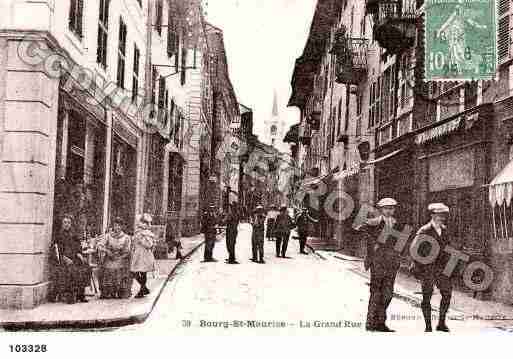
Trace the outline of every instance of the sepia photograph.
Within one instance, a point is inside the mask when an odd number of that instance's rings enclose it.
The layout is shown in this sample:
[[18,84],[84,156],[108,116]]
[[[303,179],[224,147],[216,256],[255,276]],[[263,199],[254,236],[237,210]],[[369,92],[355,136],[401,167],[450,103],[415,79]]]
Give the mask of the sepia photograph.
[[378,350],[383,340],[414,338],[419,345],[440,345],[449,338],[510,338],[513,322],[513,1],[501,0],[0,0],[0,354],[15,357],[21,353],[55,353],[75,344],[58,338],[72,338],[91,347],[89,355],[101,353],[109,338],[123,339],[123,350],[141,350],[146,338],[168,338],[170,348],[186,349],[171,338],[208,336],[289,337],[300,348],[300,337],[358,341],[361,349]]

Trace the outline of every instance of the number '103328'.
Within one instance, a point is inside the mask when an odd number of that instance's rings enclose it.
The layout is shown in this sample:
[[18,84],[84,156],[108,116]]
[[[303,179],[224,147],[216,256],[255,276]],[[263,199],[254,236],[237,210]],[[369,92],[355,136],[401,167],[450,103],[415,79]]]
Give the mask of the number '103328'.
[[9,345],[9,349],[11,353],[42,353],[47,352],[47,345],[43,344],[33,344],[35,345],[29,344],[20,344],[12,345],[13,344]]

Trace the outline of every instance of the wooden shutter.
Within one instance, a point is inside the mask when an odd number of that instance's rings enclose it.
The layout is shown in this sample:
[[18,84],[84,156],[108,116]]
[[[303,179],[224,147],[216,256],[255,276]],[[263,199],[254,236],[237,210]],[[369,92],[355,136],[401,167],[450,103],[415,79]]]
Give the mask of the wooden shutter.
[[177,36],[175,22],[173,16],[172,8],[170,5],[168,12],[168,22],[167,43],[167,52],[169,57],[172,57],[177,51],[176,45],[177,43]]
[[510,55],[510,45],[511,41],[510,28],[510,0],[500,0],[498,8],[499,17],[498,32],[498,56],[499,64],[509,59]]
[[83,10],[84,0],[78,0],[76,16],[77,16],[77,27],[76,31],[79,37],[82,38],[83,36]]

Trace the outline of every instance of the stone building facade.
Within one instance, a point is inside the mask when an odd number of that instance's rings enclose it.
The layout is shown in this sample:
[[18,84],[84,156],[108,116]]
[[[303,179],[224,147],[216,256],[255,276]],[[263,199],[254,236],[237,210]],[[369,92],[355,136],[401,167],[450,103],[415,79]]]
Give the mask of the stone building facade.
[[107,0],[86,2],[77,0],[55,1],[7,1],[0,3],[0,119],[1,167],[0,200],[3,209],[0,220],[0,308],[31,308],[45,301],[48,288],[48,258],[53,235],[59,229],[63,214],[72,213],[76,232],[83,238],[104,234],[114,216],[122,216],[127,224],[126,232],[133,233],[136,214],[146,210],[177,235],[198,234],[202,192],[202,163],[209,165],[211,154],[211,128],[216,118],[213,114],[212,82],[206,30],[200,0],[134,0],[127,3]]
[[[350,194],[356,204],[373,204],[381,197],[395,197],[400,204],[397,214],[400,219],[416,228],[429,220],[427,205],[432,202],[444,202],[451,208],[448,223],[454,245],[471,259],[483,261],[494,270],[493,285],[485,290],[485,296],[510,303],[513,278],[511,259],[512,250],[510,205],[513,177],[511,136],[511,30],[508,26],[512,9],[509,1],[498,1],[498,81],[424,82],[424,1],[405,0],[329,1],[318,0],[309,35],[303,55],[297,59],[292,81],[293,93],[288,105],[300,107],[301,114],[296,154],[301,171],[300,177],[314,177],[297,183],[302,186],[331,181],[331,175],[339,179],[338,190]],[[323,233],[326,243],[335,243],[336,248],[354,254],[362,254],[362,248],[357,235],[342,224],[342,230]],[[361,56],[362,43],[366,43],[365,56]],[[397,36],[385,36],[393,31]]]

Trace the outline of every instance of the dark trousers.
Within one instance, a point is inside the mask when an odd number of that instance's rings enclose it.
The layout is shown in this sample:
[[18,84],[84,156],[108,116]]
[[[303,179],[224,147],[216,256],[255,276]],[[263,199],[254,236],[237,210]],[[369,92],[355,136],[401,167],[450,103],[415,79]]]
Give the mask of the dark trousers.
[[375,259],[371,265],[370,294],[368,306],[367,320],[366,327],[369,329],[376,329],[384,326],[386,321],[386,311],[392,299],[395,279],[398,269],[397,265],[392,265],[386,262],[387,261],[379,262]]
[[135,279],[138,283],[140,285],[140,289],[139,292],[148,292],[148,289],[146,285],[147,283],[147,273],[145,272],[134,272],[133,274]]
[[215,245],[216,238],[216,234],[214,233],[205,233],[205,242],[204,255],[204,259],[205,261],[209,261],[213,259],[213,252]]
[[306,244],[307,240],[307,235],[306,231],[298,231],[299,240],[300,248],[300,253],[304,253],[305,251]]
[[264,259],[264,238],[258,238],[254,236],[252,236],[252,260],[255,261],[263,261]]
[[280,256],[285,257],[288,245],[288,244],[290,233],[279,233],[277,234],[276,243],[276,256]]
[[226,243],[227,249],[229,256],[228,261],[231,262],[236,262],[235,249],[237,233],[238,232],[227,232],[226,237]]
[[426,273],[421,278],[421,284],[423,299],[421,305],[422,312],[425,320],[426,328],[431,328],[431,300],[433,293],[434,286],[436,285],[440,292],[441,298],[439,309],[439,323],[445,325],[446,315],[449,308],[452,294],[452,279],[442,274]]

